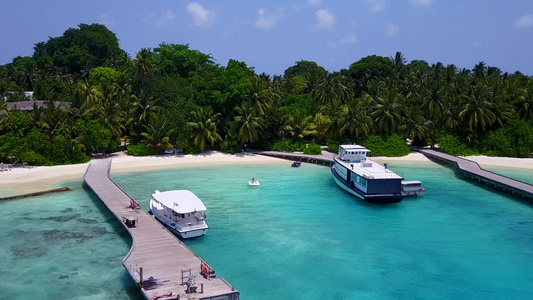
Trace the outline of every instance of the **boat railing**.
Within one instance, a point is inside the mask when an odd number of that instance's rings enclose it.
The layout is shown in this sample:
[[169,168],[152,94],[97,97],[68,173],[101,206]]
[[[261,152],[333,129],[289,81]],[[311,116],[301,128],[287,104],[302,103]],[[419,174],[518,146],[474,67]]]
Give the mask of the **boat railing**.
[[396,178],[399,176],[392,171],[393,170],[386,169],[385,173],[381,172],[372,172],[362,167],[360,167],[356,165],[353,166],[354,171],[356,168],[361,173],[363,178],[367,179],[371,179],[392,178]]
[[388,169],[400,176],[403,177],[404,177],[403,173],[404,172],[399,169],[393,166],[389,163],[381,159],[375,158],[368,158],[374,162],[379,164],[384,167],[386,166],[386,169]]

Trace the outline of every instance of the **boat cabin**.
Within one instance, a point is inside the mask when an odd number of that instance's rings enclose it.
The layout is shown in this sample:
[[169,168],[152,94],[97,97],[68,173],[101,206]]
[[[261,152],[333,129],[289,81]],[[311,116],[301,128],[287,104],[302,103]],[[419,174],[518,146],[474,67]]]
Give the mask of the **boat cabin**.
[[152,202],[151,207],[152,211],[160,216],[164,216],[174,222],[195,222],[202,221],[206,218],[203,213],[206,209],[202,201],[191,192],[186,190],[180,190],[178,191],[173,191],[161,192],[157,191],[152,196]]
[[353,144],[355,145],[340,145],[339,148],[339,157],[341,160],[356,163],[358,163],[366,161],[366,157],[368,152],[370,152],[370,150],[369,150],[363,146],[357,145]]

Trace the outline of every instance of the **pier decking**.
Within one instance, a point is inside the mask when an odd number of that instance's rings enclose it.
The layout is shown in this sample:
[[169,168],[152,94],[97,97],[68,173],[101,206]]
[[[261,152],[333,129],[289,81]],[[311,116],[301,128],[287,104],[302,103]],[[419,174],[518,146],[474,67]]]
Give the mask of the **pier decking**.
[[456,165],[458,169],[462,172],[465,177],[479,180],[493,186],[501,188],[506,191],[525,197],[533,197],[533,185],[520,181],[492,172],[482,169],[476,162],[437,151],[429,149],[418,149],[417,151],[429,158],[432,159]]
[[[131,277],[139,286],[146,299],[196,299],[239,300],[239,292],[222,278],[205,278],[200,274],[203,261],[160,223],[145,211],[130,208],[135,201],[108,177],[111,166],[111,159],[92,160],[83,178],[86,183],[108,208],[115,217],[126,229],[132,237],[132,245],[130,251],[123,260],[123,264]],[[189,278],[189,273],[195,276],[197,287],[197,293],[186,293],[188,286],[183,284]],[[127,226],[122,222],[126,219],[135,222],[135,226]],[[172,292],[172,296],[157,297]]]
[[333,157],[335,156],[333,153],[324,151],[322,153],[324,154],[315,155],[311,155],[300,153],[293,153],[273,151],[255,151],[252,153],[268,156],[285,159],[296,161],[297,160],[311,163],[327,165],[331,166],[334,162]]

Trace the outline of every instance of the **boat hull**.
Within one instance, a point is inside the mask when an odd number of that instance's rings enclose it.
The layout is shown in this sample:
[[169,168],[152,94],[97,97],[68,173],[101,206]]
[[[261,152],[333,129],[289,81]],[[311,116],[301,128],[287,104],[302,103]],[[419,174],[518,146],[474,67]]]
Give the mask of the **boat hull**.
[[200,237],[206,234],[208,230],[208,226],[207,228],[203,228],[190,230],[183,230],[181,231],[174,227],[168,224],[166,221],[154,214],[154,217],[167,228],[172,232],[177,235],[184,239]]
[[332,166],[331,169],[334,179],[337,185],[347,192],[369,203],[378,203],[382,204],[393,203],[397,203],[401,201],[405,196],[398,194],[370,195],[366,194],[361,191],[355,188],[350,187],[348,182],[340,177],[337,173],[334,166]]

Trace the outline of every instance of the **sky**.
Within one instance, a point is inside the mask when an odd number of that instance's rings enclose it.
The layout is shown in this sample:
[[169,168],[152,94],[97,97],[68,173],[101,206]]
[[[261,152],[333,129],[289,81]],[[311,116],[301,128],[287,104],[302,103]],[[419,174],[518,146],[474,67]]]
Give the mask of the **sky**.
[[533,1],[528,0],[312,0],[283,1],[279,0],[217,0],[201,1],[167,0],[142,1],[132,0],[50,0],[44,1],[26,0],[4,1],[1,6],[3,12],[0,21],[0,64],[10,63],[16,56],[31,56],[35,44],[63,34],[66,29],[75,28],[80,24],[102,23],[117,35],[121,47],[133,57],[143,48],[155,48],[161,43],[188,44],[190,48],[211,55],[216,63],[225,66],[230,58],[244,62],[259,74],[282,75],[285,70],[301,60],[313,61],[331,72],[348,68],[353,63],[369,55],[392,57],[399,50],[408,61],[424,60],[431,64],[440,62],[445,65],[453,64],[460,68],[471,69],[481,61],[511,73],[517,71],[533,76]]

